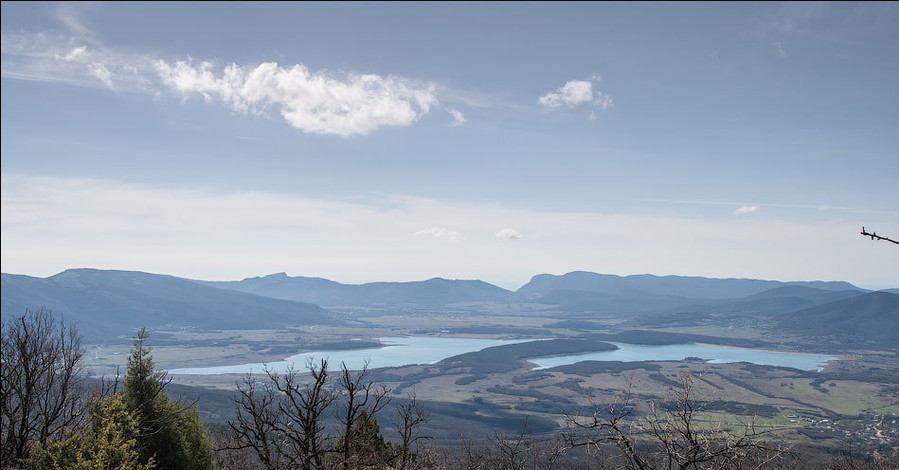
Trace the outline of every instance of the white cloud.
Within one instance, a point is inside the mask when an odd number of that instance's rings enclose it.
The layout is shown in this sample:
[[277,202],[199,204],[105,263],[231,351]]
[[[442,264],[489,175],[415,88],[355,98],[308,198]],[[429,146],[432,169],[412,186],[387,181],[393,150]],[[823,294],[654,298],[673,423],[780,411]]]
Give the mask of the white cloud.
[[733,212],[734,215],[744,215],[757,213],[760,209],[760,206],[756,205],[745,205],[740,207]]
[[573,108],[583,104],[592,104],[593,108],[590,113],[589,119],[594,121],[598,117],[596,111],[605,111],[613,106],[613,98],[607,93],[597,90],[594,91],[594,82],[600,80],[600,76],[593,76],[590,81],[584,80],[572,80],[567,82],[561,87],[538,98],[538,104],[548,108],[559,108],[564,106],[568,108]]
[[453,231],[440,227],[436,227],[418,231],[413,234],[413,238],[417,239],[434,238],[444,240],[453,243],[459,243],[463,236],[458,232]]
[[520,234],[517,230],[510,228],[505,229],[501,230],[495,234],[495,238],[502,240],[517,240],[521,238]]
[[593,100],[593,87],[592,82],[580,80],[570,80],[554,92],[547,93],[538,99],[538,103],[546,107],[553,108],[564,106],[573,107],[579,104],[589,102]]
[[223,101],[239,112],[262,113],[270,107],[278,107],[282,116],[289,124],[305,132],[317,134],[334,134],[343,136],[367,134],[382,126],[408,126],[430,110],[431,106],[437,104],[434,85],[422,85],[400,77],[383,77],[378,75],[351,73],[344,77],[333,77],[321,72],[314,72],[299,64],[284,68],[271,61],[254,67],[243,67],[232,63],[217,74],[210,62],[177,61],[172,64],[159,59],[155,66],[164,85],[185,95],[199,94],[209,101],[216,99]]
[[450,125],[454,127],[460,126],[466,123],[467,120],[461,112],[455,109],[449,109],[450,114],[453,116],[453,120]]

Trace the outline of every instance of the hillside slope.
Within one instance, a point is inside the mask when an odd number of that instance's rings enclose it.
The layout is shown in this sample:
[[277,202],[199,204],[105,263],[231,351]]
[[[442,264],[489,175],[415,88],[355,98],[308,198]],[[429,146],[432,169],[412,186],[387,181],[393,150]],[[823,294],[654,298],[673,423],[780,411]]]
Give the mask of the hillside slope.
[[850,344],[860,348],[869,347],[885,350],[894,350],[899,348],[899,295],[878,291],[801,310],[783,315],[779,320],[780,328],[805,337],[819,337],[823,340],[828,340],[845,345]]
[[239,292],[213,288],[187,280],[169,276],[127,271],[109,271],[90,269],[72,269],[47,278],[2,274],[2,314],[4,318],[21,314],[27,309],[47,308],[76,324],[86,341],[107,342],[119,336],[131,337],[138,328],[146,326],[152,329],[169,328],[227,329],[262,329],[307,324],[327,324],[333,322],[331,315],[319,306],[305,303],[275,299]]

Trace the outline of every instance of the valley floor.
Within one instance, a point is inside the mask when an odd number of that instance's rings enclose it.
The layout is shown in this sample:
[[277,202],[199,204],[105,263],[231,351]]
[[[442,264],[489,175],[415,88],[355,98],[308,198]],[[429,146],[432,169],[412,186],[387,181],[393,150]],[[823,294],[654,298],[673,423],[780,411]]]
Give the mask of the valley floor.
[[[744,363],[714,364],[697,361],[620,363],[590,362],[536,371],[525,361],[485,374],[476,365],[463,361],[372,370],[371,378],[390,387],[397,399],[412,392],[435,414],[429,432],[442,443],[458,443],[476,429],[487,435],[520,433],[526,422],[528,435],[550,437],[566,426],[566,415],[589,413],[593,404],[620,399],[626,392],[637,398],[642,412],[653,399],[661,399],[676,386],[679,375],[688,372],[699,378],[704,424],[710,427],[719,425],[738,426],[749,421],[775,439],[836,452],[889,453],[899,450],[899,367],[896,352],[853,350],[840,352],[822,371],[803,371]],[[349,327],[307,327],[285,330],[211,331],[156,331],[150,339],[158,366],[166,369],[276,361],[301,351],[369,347],[381,336],[434,335],[501,338],[576,337],[619,330],[629,326],[618,318],[591,318],[591,330],[585,331],[578,322],[565,322],[539,313],[487,316],[464,311],[447,313],[386,315],[381,312],[345,312]],[[813,345],[757,325],[701,325],[660,328],[654,331],[716,337],[728,341],[759,341],[771,350],[816,352]],[[227,397],[241,375],[174,376],[174,383],[200,398],[199,407],[208,421],[227,421],[233,412]],[[113,374],[126,356],[129,345],[87,348],[91,368],[99,374]]]

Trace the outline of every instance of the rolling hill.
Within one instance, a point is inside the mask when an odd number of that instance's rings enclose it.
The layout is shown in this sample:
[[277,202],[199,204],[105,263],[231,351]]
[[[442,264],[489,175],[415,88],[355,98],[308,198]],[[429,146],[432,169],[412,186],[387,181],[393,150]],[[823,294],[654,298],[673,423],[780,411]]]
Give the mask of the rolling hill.
[[899,348],[899,296],[888,292],[878,291],[846,299],[839,300],[786,314],[779,319],[779,327],[805,337],[817,337],[823,340],[830,340],[839,344],[851,344],[860,348],[868,347],[892,350]]

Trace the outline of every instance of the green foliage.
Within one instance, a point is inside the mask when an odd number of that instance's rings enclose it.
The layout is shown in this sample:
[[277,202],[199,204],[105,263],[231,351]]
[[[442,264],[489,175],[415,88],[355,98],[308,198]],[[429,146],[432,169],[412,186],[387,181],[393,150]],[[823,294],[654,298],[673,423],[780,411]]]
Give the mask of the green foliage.
[[38,470],[149,470],[157,467],[169,470],[205,470],[214,468],[212,442],[195,406],[170,399],[165,391],[166,373],[156,371],[149,350],[145,343],[149,333],[143,328],[139,333],[128,361],[128,370],[122,391],[98,401],[91,411],[88,428],[82,433],[72,432],[64,439],[51,442],[37,448],[33,456],[25,462],[27,467]]
[[150,470],[156,467],[153,458],[141,464],[136,447],[137,422],[125,404],[124,395],[120,393],[108,397],[102,401],[92,414],[90,427],[85,434],[71,434],[67,439],[49,443],[36,449],[35,455],[28,461],[28,467],[37,470],[62,470],[66,469],[85,470]]
[[359,455],[373,457],[380,457],[382,461],[389,453],[389,448],[380,432],[380,427],[376,419],[365,411],[363,411],[354,426],[353,432],[355,439],[354,454]]
[[128,370],[124,382],[124,401],[137,420],[137,446],[142,462],[149,462],[155,459],[159,467],[174,470],[198,470],[211,469],[213,465],[213,453],[211,440],[205,426],[201,421],[195,405],[171,400],[165,392],[165,386],[168,382],[165,373],[155,371],[150,349],[144,344],[149,334],[146,329],[142,329],[135,340],[131,355],[128,360]]
[[[381,468],[391,462],[394,453],[391,445],[385,442],[376,419],[366,411],[362,411],[354,424],[350,434],[350,468]],[[342,449],[344,444],[342,437],[335,448]]]

